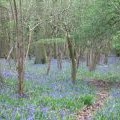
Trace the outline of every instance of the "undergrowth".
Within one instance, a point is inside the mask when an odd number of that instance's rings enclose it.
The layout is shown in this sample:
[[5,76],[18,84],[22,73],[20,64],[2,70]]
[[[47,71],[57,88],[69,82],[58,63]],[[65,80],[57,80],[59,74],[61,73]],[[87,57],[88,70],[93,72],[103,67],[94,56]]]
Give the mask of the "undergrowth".
[[[49,86],[45,85],[43,86],[39,85],[39,83],[35,81],[34,82],[29,80],[30,81],[25,81],[26,90],[25,88],[26,97],[24,98],[19,98],[18,94],[17,93],[17,80],[7,79],[6,78],[5,84],[6,84],[4,89],[2,89],[0,97],[0,119],[4,120],[24,120],[32,118],[38,120],[48,120],[46,119],[53,120],[55,119],[60,120],[71,120],[75,119],[75,113],[79,110],[83,108],[84,106],[88,106],[92,104],[94,100],[94,95],[87,93],[82,94],[80,93],[76,95],[69,97],[69,95],[64,96],[59,98],[51,96],[52,91],[54,94],[54,89],[53,89]],[[79,87],[82,86],[79,84],[80,86],[78,87],[77,88],[77,84],[74,89],[72,88],[73,90],[73,94],[76,94],[74,93],[77,89],[77,91],[80,91]],[[86,89],[86,88],[82,88],[85,93],[84,89]],[[89,90],[92,88],[87,88]],[[73,87],[72,85],[70,86]]]

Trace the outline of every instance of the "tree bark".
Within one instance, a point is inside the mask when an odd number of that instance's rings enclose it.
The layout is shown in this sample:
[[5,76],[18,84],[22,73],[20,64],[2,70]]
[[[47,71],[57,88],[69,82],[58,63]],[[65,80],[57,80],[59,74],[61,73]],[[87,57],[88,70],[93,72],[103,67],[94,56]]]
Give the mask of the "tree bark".
[[92,48],[90,51],[90,60],[89,69],[90,71],[94,71],[96,67],[98,61],[97,60],[97,55],[95,51],[94,52]]
[[86,60],[86,64],[89,68],[90,62],[90,52],[91,51],[87,50]]
[[57,43],[55,41],[54,46],[54,59],[58,58],[57,57]]
[[1,63],[0,66],[0,89],[2,87],[3,81],[3,77],[1,71]]
[[104,57],[104,64],[106,64],[107,66],[108,62],[108,56],[105,52]]
[[47,55],[45,47],[46,46],[42,43],[37,43],[39,44],[34,47],[36,47],[35,50],[35,55],[36,59],[35,57],[35,62],[33,63],[38,64],[43,64],[47,63]]
[[16,29],[16,38],[17,44],[16,48],[17,60],[17,66],[18,76],[19,84],[18,91],[20,96],[22,97],[24,94],[24,79],[25,63],[25,48],[24,46],[25,42],[24,44],[23,32],[22,13],[22,7],[21,3],[22,4],[21,0],[19,0],[19,8],[17,5],[16,0],[13,0],[14,4],[15,21]]
[[70,35],[67,34],[67,40],[69,52],[70,57],[72,64],[71,75],[73,84],[74,84],[76,80],[77,68],[76,60],[74,52],[74,44],[70,36]]
[[60,69],[61,71],[62,67],[62,52],[60,48],[60,45],[58,48],[58,55],[57,59],[58,69]]
[[51,66],[52,54],[52,50],[49,48],[50,51],[48,56],[49,56],[48,62],[47,75],[49,74]]

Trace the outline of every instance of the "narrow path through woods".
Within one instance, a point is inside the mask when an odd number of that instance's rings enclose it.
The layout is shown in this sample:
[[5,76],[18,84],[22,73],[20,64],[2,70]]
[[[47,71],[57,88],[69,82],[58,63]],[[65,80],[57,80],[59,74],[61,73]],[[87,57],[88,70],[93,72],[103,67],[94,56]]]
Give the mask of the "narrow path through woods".
[[82,111],[78,112],[77,116],[77,120],[92,120],[93,118],[94,113],[96,112],[103,107],[107,99],[109,99],[110,95],[109,97],[109,88],[110,88],[112,84],[111,83],[100,80],[92,80],[94,81],[89,81],[89,84],[91,84],[97,87],[98,91],[98,93],[96,95],[96,99],[95,103],[90,106],[85,107]]

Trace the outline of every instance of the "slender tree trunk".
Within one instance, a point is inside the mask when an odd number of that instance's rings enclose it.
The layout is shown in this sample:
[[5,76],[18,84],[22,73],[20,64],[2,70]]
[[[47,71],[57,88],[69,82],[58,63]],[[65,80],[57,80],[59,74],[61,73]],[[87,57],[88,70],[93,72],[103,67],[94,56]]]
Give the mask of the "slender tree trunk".
[[69,58],[69,54],[68,47],[68,43],[65,43],[64,46],[64,58],[67,59]]
[[46,51],[45,46],[43,43],[39,43],[34,47],[36,47],[35,50],[35,58],[36,56],[35,61],[34,63],[37,64],[43,64],[47,63],[47,55]]
[[62,53],[60,49],[60,45],[58,48],[58,54],[57,61],[58,69],[60,69],[61,71],[62,67]]
[[67,40],[68,46],[70,57],[72,64],[72,68],[71,72],[72,82],[75,83],[76,79],[77,69],[77,65],[75,56],[74,51],[74,44],[72,40],[71,39],[70,35],[67,34]]
[[1,71],[1,63],[0,66],[0,89],[2,87],[3,81],[3,77]]
[[[29,30],[29,40],[26,53],[25,58],[25,62],[26,62],[28,57],[30,48],[32,37],[32,32],[33,31]],[[29,58],[31,58],[30,55]],[[30,28],[29,27],[29,29],[30,29]]]
[[51,66],[52,55],[52,51],[53,50],[49,49],[50,51],[48,56],[49,56],[48,62],[47,75],[49,74]]
[[101,52],[97,53],[97,64],[100,64],[100,53]]
[[87,50],[86,60],[86,64],[89,68],[90,62],[90,52],[91,51]]
[[57,43],[55,41],[54,46],[54,59],[58,58],[57,57]]
[[17,42],[16,52],[17,54],[17,68],[18,74],[19,86],[18,91],[20,96],[23,96],[24,94],[24,76],[25,66],[24,68],[25,62],[24,64],[25,60],[25,49],[24,45],[23,32],[22,16],[22,7],[21,9],[22,5],[20,4],[22,4],[21,0],[19,0],[19,7],[17,6],[16,1],[17,0],[13,0],[14,4],[15,21],[16,25],[16,36],[17,40],[16,38]]
[[90,71],[94,71],[96,67],[98,61],[97,57],[97,53],[95,51],[94,52],[92,48],[90,51],[90,60],[89,69]]
[[77,54],[77,69],[78,69],[80,64],[81,52],[80,48],[79,47]]
[[21,45],[18,52],[18,72],[19,86],[19,92],[20,96],[23,96],[24,94],[24,62],[25,58],[24,55],[24,49]]
[[105,53],[104,58],[104,64],[106,64],[107,66],[108,62],[108,54]]

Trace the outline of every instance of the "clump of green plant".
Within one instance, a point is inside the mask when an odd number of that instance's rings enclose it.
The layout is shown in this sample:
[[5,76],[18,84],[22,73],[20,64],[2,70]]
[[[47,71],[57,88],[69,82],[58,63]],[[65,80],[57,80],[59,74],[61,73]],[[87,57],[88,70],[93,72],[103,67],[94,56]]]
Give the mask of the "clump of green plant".
[[113,36],[112,45],[112,46],[114,50],[118,57],[119,55],[120,57],[120,32],[119,30],[116,34],[116,35]]
[[80,99],[83,101],[84,105],[85,105],[89,106],[93,104],[94,100],[94,96],[92,95],[87,95],[85,96],[84,96]]

